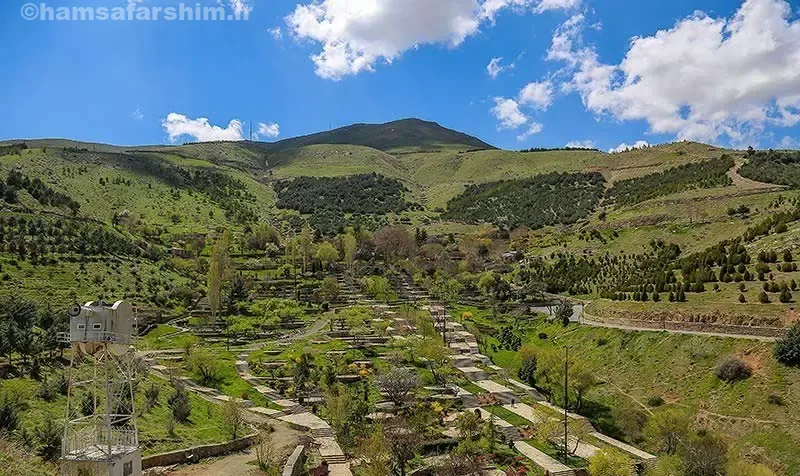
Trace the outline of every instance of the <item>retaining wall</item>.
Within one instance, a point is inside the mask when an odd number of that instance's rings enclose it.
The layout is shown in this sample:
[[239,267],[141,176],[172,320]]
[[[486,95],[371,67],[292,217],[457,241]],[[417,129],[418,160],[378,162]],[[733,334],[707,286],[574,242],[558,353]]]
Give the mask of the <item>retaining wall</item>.
[[671,330],[704,332],[730,334],[749,335],[761,337],[781,337],[789,330],[785,328],[758,326],[734,325],[697,322],[675,321],[658,321],[620,318],[607,318],[594,315],[590,316],[586,315],[588,319],[603,323],[613,324],[657,330]]
[[213,457],[219,456],[238,451],[241,451],[253,445],[258,435],[259,434],[255,433],[238,439],[223,443],[199,446],[153,455],[142,457],[142,469],[148,469],[153,467],[168,466],[177,464],[196,463],[203,459]]

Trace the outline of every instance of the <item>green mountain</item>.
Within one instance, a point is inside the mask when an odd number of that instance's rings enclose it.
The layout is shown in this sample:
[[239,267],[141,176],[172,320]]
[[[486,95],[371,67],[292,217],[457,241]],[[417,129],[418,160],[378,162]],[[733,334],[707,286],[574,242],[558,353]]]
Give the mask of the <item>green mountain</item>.
[[458,145],[466,148],[481,149],[494,149],[494,147],[475,137],[443,127],[437,123],[414,118],[409,118],[381,124],[355,124],[332,130],[283,140],[269,144],[255,143],[258,147],[272,152],[320,144],[340,144],[359,145],[385,151],[397,149],[412,148],[423,148],[442,145]]

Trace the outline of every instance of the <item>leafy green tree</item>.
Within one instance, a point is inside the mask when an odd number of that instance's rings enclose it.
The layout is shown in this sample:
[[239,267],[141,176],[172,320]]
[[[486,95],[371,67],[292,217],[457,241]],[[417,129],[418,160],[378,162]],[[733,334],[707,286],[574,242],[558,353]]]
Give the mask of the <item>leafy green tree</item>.
[[342,236],[342,245],[345,263],[348,265],[348,269],[352,269],[353,264],[355,260],[357,252],[357,240],[352,234],[348,233]]
[[315,256],[323,265],[326,269],[330,263],[339,260],[339,254],[335,247],[329,242],[325,241],[318,246]]
[[592,476],[633,476],[636,474],[635,463],[625,455],[615,450],[606,449],[598,452],[589,459],[589,474]]
[[231,263],[229,254],[230,240],[230,233],[226,230],[215,243],[212,249],[211,260],[207,278],[208,298],[213,320],[217,317],[221,308],[223,282],[229,277],[231,267]]
[[335,299],[339,296],[340,288],[338,282],[335,278],[331,277],[326,277],[322,282],[320,289],[320,296],[327,301],[331,301]]
[[785,336],[777,341],[775,347],[775,356],[778,361],[786,365],[800,366],[800,323],[795,323]]

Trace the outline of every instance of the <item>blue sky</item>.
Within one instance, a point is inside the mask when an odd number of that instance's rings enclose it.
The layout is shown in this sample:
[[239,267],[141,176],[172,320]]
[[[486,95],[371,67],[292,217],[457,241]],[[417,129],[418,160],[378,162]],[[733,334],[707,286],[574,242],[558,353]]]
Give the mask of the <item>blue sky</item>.
[[[416,116],[475,135],[500,147],[514,149],[581,142],[606,149],[642,141],[657,143],[686,138],[733,146],[800,147],[800,5],[782,0],[676,0],[668,2],[601,0],[317,0],[198,0],[203,5],[251,9],[248,21],[25,21],[19,13],[24,1],[7,0],[0,4],[0,34],[4,74],[0,75],[0,138],[62,137],[119,144],[143,144],[236,137],[241,133],[232,120],[242,121],[241,136],[248,134],[249,122],[264,124],[261,139],[285,138],[358,122],[381,122]],[[127,0],[50,0],[46,6],[126,7]],[[176,6],[177,0],[136,0],[139,7]],[[503,68],[492,78],[487,68],[494,57]]]

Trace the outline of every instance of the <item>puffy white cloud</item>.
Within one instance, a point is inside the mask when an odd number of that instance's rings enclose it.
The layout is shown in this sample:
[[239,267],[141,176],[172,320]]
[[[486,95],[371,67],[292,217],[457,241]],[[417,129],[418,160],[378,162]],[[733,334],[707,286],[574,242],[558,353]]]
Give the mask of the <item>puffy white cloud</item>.
[[137,121],[140,121],[144,119],[144,114],[141,108],[142,107],[137,107],[131,114],[131,118]]
[[487,71],[489,75],[492,79],[496,79],[501,72],[513,69],[517,66],[513,63],[507,66],[503,66],[499,63],[503,60],[502,56],[497,58],[492,58],[487,66]]
[[281,27],[275,27],[273,28],[268,28],[267,31],[273,38],[273,39],[278,40],[282,39],[283,35]]
[[578,92],[588,110],[620,120],[646,120],[652,132],[675,134],[679,139],[715,141],[723,135],[736,145],[751,142],[768,125],[792,126],[800,122],[800,20],[791,21],[791,7],[785,0],[746,0],[732,18],[712,18],[701,12],[679,21],[673,27],[650,36],[634,38],[623,61],[619,65],[602,64],[594,48],[582,45],[580,36],[584,20],[583,15],[575,15],[555,31],[548,59],[566,62],[571,78],[565,89]]
[[543,130],[543,125],[537,122],[531,122],[530,126],[528,127],[526,131],[516,137],[518,141],[523,141],[532,135],[539,133]]
[[262,123],[264,122],[258,124],[258,127],[256,135],[259,138],[274,138],[280,136],[280,128],[279,124],[275,123]]
[[[234,15],[241,18],[247,18],[250,13],[252,12],[253,8],[248,2],[248,0],[228,0],[229,7],[230,7]],[[218,0],[218,4],[223,4],[223,0]]]
[[553,92],[552,83],[548,80],[540,82],[532,82],[525,86],[519,93],[519,102],[524,105],[530,106],[536,109],[545,110],[552,104],[552,98]]
[[499,124],[498,129],[516,129],[528,122],[528,117],[520,111],[518,103],[513,99],[498,97],[494,98],[495,105],[490,111],[494,117],[498,118]]
[[289,29],[297,39],[314,41],[321,45],[321,52],[310,56],[320,77],[336,80],[366,71],[372,71],[379,61],[390,63],[399,57],[403,52],[421,45],[438,43],[456,47],[468,37],[477,33],[482,23],[493,23],[500,11],[506,9],[523,11],[542,7],[542,11],[554,8],[558,5],[576,4],[577,0],[349,0],[318,0],[311,3],[298,4],[295,9],[285,20]]
[[182,114],[176,113],[170,113],[162,122],[162,126],[169,136],[170,141],[174,142],[181,137],[190,137],[200,142],[217,141],[239,141],[243,139],[243,131],[242,122],[235,119],[230,121],[226,128],[210,124],[209,119],[201,117],[196,119],[192,119]]
[[650,144],[646,141],[640,140],[633,143],[635,144],[630,145],[626,143],[623,143],[614,148],[609,149],[608,153],[617,153],[622,152],[649,147]]
[[570,141],[564,146],[567,148],[574,148],[593,149],[597,148],[596,144],[591,140],[581,140],[579,141]]

